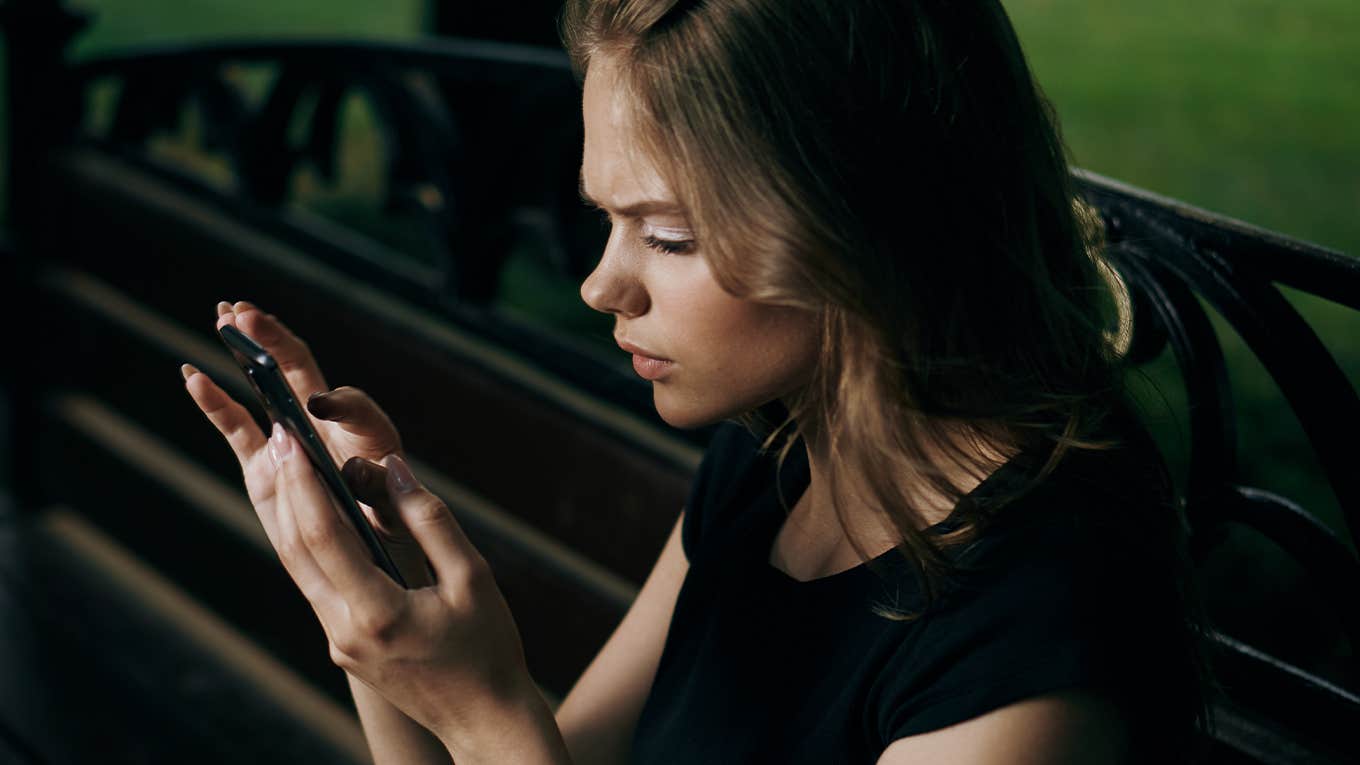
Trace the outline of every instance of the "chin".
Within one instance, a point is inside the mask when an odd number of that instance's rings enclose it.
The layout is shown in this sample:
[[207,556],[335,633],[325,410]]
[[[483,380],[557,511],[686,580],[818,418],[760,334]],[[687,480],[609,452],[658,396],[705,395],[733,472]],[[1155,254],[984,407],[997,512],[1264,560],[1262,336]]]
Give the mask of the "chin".
[[680,396],[673,395],[673,391],[664,389],[661,385],[653,383],[654,405],[661,419],[673,427],[681,429],[694,429],[736,417],[753,407],[735,405],[731,402],[717,402],[697,401]]
[[718,421],[724,418],[705,416],[691,407],[675,406],[665,406],[657,399],[656,408],[658,413],[662,420],[672,427],[683,429],[694,429]]

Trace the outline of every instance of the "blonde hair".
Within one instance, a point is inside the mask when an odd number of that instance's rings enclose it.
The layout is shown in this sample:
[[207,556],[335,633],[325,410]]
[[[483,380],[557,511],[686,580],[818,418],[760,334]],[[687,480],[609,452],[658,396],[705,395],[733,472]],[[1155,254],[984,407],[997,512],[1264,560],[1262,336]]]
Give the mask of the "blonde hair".
[[[746,419],[782,457],[800,436],[817,438],[828,450],[832,497],[859,486],[863,501],[892,522],[907,560],[919,574],[928,606],[954,567],[944,550],[972,538],[997,510],[1041,482],[1070,449],[1102,449],[1113,444],[1093,438],[1112,401],[1122,395],[1120,317],[1109,266],[1100,257],[1099,217],[1077,209],[1066,158],[1051,110],[1033,82],[1008,20],[997,2],[846,2],[842,0],[568,0],[561,18],[562,37],[580,78],[598,54],[611,57],[629,94],[638,137],[688,211],[701,250],[722,288],[750,300],[802,308],[818,315],[822,347],[811,386],[783,412],[774,404]],[[1028,482],[987,500],[972,501],[948,476],[957,469],[979,481],[1012,454],[1038,448],[1048,455]],[[917,484],[956,503],[948,533],[927,534]],[[920,612],[884,603],[876,610],[889,618],[912,618]]]

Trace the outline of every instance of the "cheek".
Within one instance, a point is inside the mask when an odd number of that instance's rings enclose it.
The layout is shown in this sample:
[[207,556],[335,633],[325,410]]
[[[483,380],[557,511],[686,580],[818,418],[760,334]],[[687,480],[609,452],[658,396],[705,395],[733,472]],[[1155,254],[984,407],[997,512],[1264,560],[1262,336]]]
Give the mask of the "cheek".
[[817,356],[817,338],[815,322],[810,314],[792,309],[751,303],[722,293],[722,299],[714,298],[692,307],[695,319],[687,328],[692,346],[702,354],[693,359],[694,369],[715,386],[715,395],[731,394],[742,399],[745,406],[754,407],[774,398],[785,396],[807,383]]
[[805,312],[784,308],[768,308],[750,324],[754,336],[750,341],[753,363],[759,366],[776,396],[784,396],[807,384],[817,357],[818,337],[812,317]]
[[672,301],[678,321],[674,327],[679,340],[698,353],[690,363],[701,364],[705,359],[720,360],[725,366],[730,357],[762,353],[771,328],[757,306],[726,293],[713,280],[693,278],[687,283],[675,281]]
[[696,426],[734,416],[796,391],[808,382],[817,357],[817,324],[811,312],[760,304],[735,297],[721,289],[702,262],[677,260],[665,262],[667,274],[652,273],[649,282],[655,321],[667,329],[668,348],[674,352],[679,367],[674,378],[654,385],[655,403],[663,419],[679,427]]

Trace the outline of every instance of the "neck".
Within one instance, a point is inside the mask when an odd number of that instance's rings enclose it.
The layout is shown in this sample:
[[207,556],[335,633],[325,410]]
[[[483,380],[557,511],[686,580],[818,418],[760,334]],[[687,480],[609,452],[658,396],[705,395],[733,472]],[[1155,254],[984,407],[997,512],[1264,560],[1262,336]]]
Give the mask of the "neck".
[[[810,471],[810,480],[806,490],[791,510],[789,517],[777,537],[770,561],[782,569],[801,578],[838,572],[884,553],[901,543],[901,535],[891,518],[873,508],[877,504],[866,499],[874,495],[862,481],[841,471],[833,483],[829,475],[833,461],[827,439],[811,435],[804,440]],[[904,476],[902,480],[911,481],[909,502],[916,514],[912,521],[918,530],[943,520],[953,509],[955,500],[938,492],[923,478]],[[986,477],[954,464],[937,449],[932,449],[926,456],[933,470],[943,470],[946,478],[963,493],[971,491]],[[1011,453],[965,451],[970,459],[982,459],[985,464],[999,466]]]

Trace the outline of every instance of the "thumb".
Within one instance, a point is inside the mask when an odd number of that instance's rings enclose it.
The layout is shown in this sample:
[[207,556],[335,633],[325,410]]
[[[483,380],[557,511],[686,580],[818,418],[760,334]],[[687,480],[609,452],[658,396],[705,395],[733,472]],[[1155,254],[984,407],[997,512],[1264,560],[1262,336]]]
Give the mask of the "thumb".
[[358,456],[349,459],[342,467],[341,474],[354,497],[372,510],[371,519],[376,530],[388,541],[410,541],[410,534],[406,529],[387,489],[387,470],[381,465]]
[[399,434],[387,414],[363,390],[350,386],[344,386],[331,391],[314,393],[307,401],[308,412],[319,419],[336,423],[342,430],[371,442],[363,449],[366,453],[376,457],[382,454],[402,452],[402,446]]
[[388,493],[403,522],[425,554],[439,582],[459,581],[468,575],[472,567],[480,562],[481,556],[466,537],[459,524],[442,501],[417,482],[405,461],[399,455],[391,454],[385,460]]

